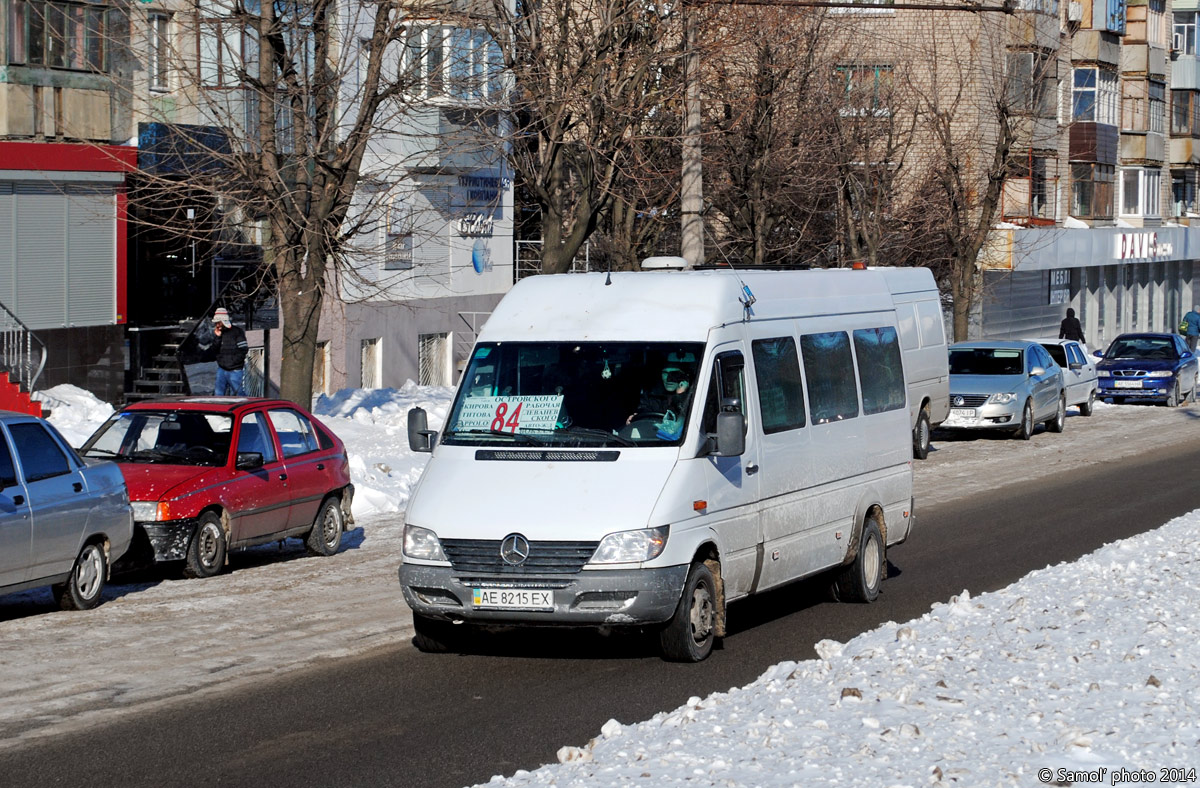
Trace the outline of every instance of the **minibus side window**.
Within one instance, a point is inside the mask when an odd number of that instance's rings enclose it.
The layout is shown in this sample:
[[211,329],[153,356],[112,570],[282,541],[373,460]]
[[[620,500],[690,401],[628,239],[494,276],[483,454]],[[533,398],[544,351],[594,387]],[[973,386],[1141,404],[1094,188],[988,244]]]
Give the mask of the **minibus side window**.
[[798,355],[794,338],[789,336],[776,338],[752,340],[752,348],[763,429],[764,434],[769,434],[802,428],[806,424],[804,400]]
[[845,332],[825,332],[801,336],[801,351],[806,376],[811,415],[814,425],[853,418],[858,415],[858,395],[849,338]]
[[853,331],[855,352],[862,390],[863,412],[868,415],[904,408],[905,403],[905,387],[901,355],[897,339],[897,333],[895,327],[887,326],[878,328],[862,329]]
[[716,434],[716,423],[721,401],[731,399],[737,401],[733,411],[745,414],[744,356],[739,352],[727,352],[716,356],[706,398],[702,424],[702,432]]

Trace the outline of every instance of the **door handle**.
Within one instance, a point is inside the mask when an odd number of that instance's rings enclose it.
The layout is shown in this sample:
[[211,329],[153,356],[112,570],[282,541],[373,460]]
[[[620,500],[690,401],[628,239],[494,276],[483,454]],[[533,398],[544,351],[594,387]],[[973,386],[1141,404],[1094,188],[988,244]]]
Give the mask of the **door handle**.
[[752,475],[758,472],[759,468],[757,464],[752,463],[746,466],[745,470],[748,475]]
[[326,469],[324,463],[318,463],[316,467],[318,471]]
[[82,482],[74,482],[72,485],[74,492],[81,492],[83,487]]
[[279,480],[284,481],[286,481],[288,477],[286,473],[282,473],[280,474],[279,475]]
[[15,505],[22,505],[26,502],[23,495],[16,495],[11,499]]

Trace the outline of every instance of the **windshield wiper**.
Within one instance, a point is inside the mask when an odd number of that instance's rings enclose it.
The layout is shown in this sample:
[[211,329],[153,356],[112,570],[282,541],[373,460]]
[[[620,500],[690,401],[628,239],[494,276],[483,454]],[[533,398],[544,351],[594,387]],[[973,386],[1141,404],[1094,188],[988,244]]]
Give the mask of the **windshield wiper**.
[[600,429],[577,426],[573,426],[575,425],[556,431],[558,434],[565,433],[576,435],[594,437],[606,440],[614,441],[620,445],[630,447],[635,447],[639,444],[632,440],[616,433]]
[[102,456],[113,457],[122,457],[121,453],[110,450],[95,447],[88,449],[80,451],[85,456],[92,456],[93,453],[97,453]]
[[178,460],[183,459],[182,455],[174,452],[170,452],[159,449],[142,449],[134,452],[130,455],[130,459],[136,460],[143,459],[150,462],[174,460]]
[[507,438],[518,439],[525,445],[543,445],[545,441],[528,433],[510,432],[501,430],[485,429],[472,429],[468,430],[460,430],[451,432],[446,436],[450,438],[467,435],[487,435]]

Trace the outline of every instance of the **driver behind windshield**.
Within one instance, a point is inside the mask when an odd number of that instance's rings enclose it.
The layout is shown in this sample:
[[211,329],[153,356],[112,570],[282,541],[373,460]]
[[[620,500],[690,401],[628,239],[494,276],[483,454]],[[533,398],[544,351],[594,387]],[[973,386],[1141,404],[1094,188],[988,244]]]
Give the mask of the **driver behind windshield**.
[[677,354],[672,354],[662,368],[660,378],[641,390],[637,411],[628,417],[626,424],[643,419],[656,421],[660,438],[673,441],[680,436],[686,414],[692,398],[691,380],[694,375],[694,365],[678,359]]

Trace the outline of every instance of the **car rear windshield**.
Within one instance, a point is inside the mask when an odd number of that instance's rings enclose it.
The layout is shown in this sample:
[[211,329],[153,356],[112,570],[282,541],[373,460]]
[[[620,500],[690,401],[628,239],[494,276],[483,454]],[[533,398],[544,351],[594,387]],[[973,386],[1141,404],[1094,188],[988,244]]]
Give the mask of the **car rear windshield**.
[[1106,359],[1168,360],[1173,361],[1178,359],[1178,355],[1170,338],[1145,337],[1117,338],[1105,354]]
[[229,414],[194,411],[138,411],[117,413],[91,437],[82,449],[84,456],[111,459],[121,462],[208,466],[224,466],[229,453],[233,419]]
[[1020,375],[1024,372],[1023,350],[1014,348],[961,348],[949,350],[949,374],[976,375]]

